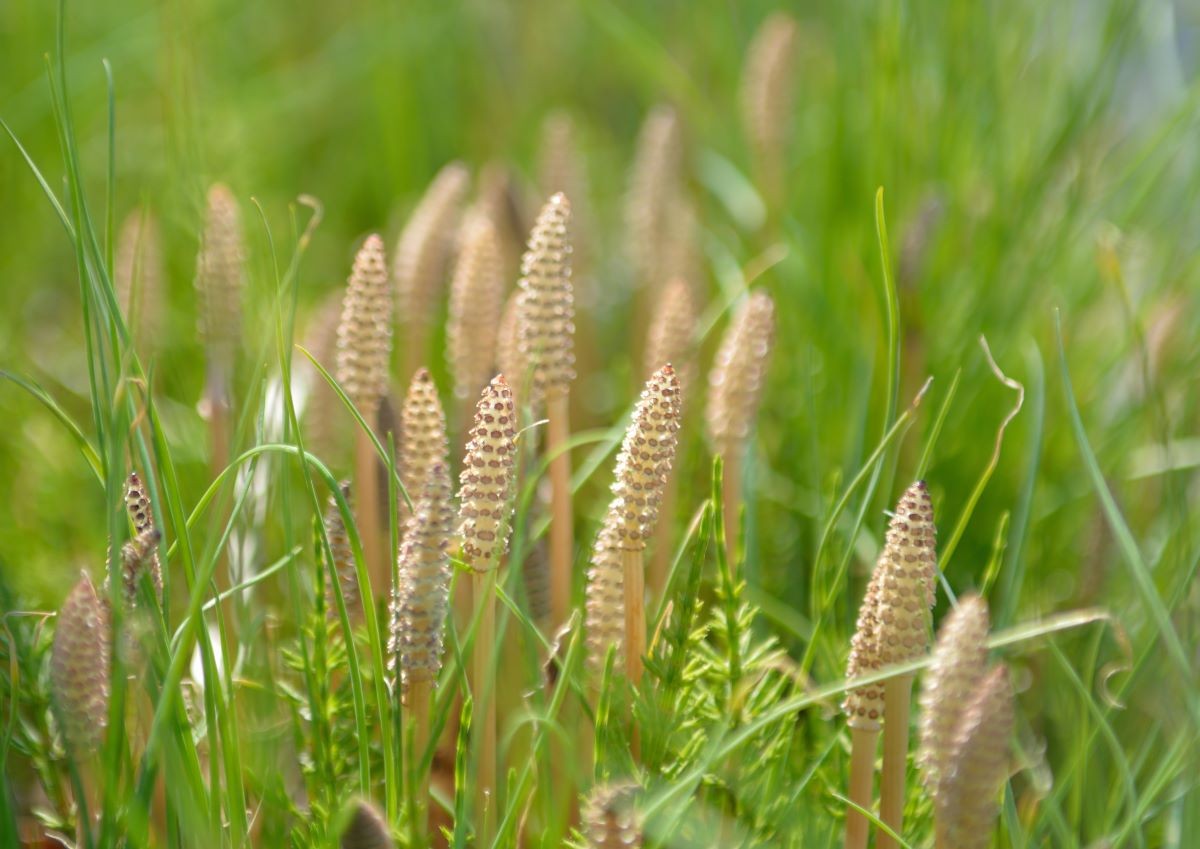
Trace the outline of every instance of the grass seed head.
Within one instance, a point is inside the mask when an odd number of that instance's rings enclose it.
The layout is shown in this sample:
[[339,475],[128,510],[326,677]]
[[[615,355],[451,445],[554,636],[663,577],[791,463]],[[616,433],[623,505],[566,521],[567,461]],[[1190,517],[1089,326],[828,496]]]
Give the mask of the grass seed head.
[[355,804],[354,812],[341,835],[339,843],[341,849],[394,849],[395,845],[385,819],[375,806],[365,799],[360,799]]
[[448,164],[438,173],[413,211],[397,242],[394,261],[394,274],[397,292],[397,308],[400,321],[409,328],[426,327],[431,323],[437,299],[441,293],[447,260],[455,239],[461,207],[469,187],[470,177],[465,164],[456,161]]
[[489,218],[480,213],[470,216],[464,228],[460,251],[451,286],[446,346],[451,371],[454,377],[455,393],[459,398],[470,398],[487,383],[496,361],[496,342],[504,291],[504,280],[499,244],[495,228]]
[[1007,667],[997,665],[984,677],[963,710],[943,779],[944,792],[935,801],[939,827],[945,835],[948,845],[961,849],[985,849],[992,844],[991,838],[999,807],[998,795],[1009,774],[1009,749],[1014,723],[1012,690]]
[[244,285],[245,250],[240,211],[234,194],[224,184],[214,184],[208,192],[205,226],[198,258],[196,284],[200,299],[200,332],[211,366],[226,377],[230,374],[241,342],[242,296]]
[[503,375],[497,375],[484,390],[477,405],[474,423],[466,450],[460,481],[459,535],[462,539],[462,558],[468,567],[480,572],[495,568],[507,547],[511,518],[516,456],[515,433],[516,416],[511,392]]
[[625,223],[628,256],[633,266],[635,285],[657,285],[663,278],[663,247],[670,242],[668,237],[675,206],[682,189],[683,175],[683,150],[681,129],[675,110],[668,106],[660,105],[652,109],[645,119],[638,137],[626,200]]
[[345,294],[337,334],[336,377],[349,398],[369,420],[374,416],[387,389],[392,337],[392,300],[382,238],[373,233],[365,241],[356,256]]
[[87,755],[98,748],[107,726],[111,653],[109,618],[107,607],[97,594],[95,587],[85,572],[67,596],[58,615],[51,655],[51,692],[68,750],[75,756]]
[[774,303],[770,296],[760,291],[753,294],[742,304],[724,335],[709,377],[710,388],[707,409],[708,433],[716,451],[723,453],[739,450],[748,438],[756,416],[774,343],[775,331]]
[[740,94],[743,120],[747,136],[756,155],[763,159],[777,162],[782,155],[791,116],[795,85],[795,59],[798,31],[797,22],[786,12],[775,12],[762,23],[749,48],[743,72]]
[[454,518],[450,502],[450,479],[447,466],[442,462],[431,467],[405,526],[398,556],[398,577],[392,593],[388,651],[389,668],[405,686],[414,681],[434,681],[441,667],[441,657],[451,575],[448,548]]
[[676,277],[669,281],[660,294],[648,336],[644,364],[644,374],[651,375],[668,362],[674,365],[681,392],[687,392],[693,378],[695,353],[694,337],[697,319],[696,309],[690,285],[685,279]]
[[[361,612],[361,606],[356,568],[347,529],[335,497],[330,494],[323,519],[323,523],[332,558],[325,581],[326,615],[331,621],[339,618],[334,582],[339,582],[348,613],[354,620]],[[342,481],[339,485],[344,498],[353,507],[351,487],[349,481]]]
[[400,434],[400,477],[411,498],[417,498],[424,488],[427,479],[435,467],[448,468],[448,446],[445,415],[432,376],[426,368],[420,368],[413,376],[401,411]]
[[589,849],[634,849],[643,845],[643,837],[636,808],[638,786],[630,781],[596,786],[589,794],[582,809],[583,829]]
[[521,357],[532,371],[532,396],[539,400],[549,394],[566,394],[574,377],[574,307],[571,274],[570,204],[565,195],[559,193],[550,197],[535,223],[523,260],[517,314],[517,330]]
[[681,392],[673,367],[668,363],[659,368],[647,381],[624,438],[617,460],[610,514],[615,516],[615,545],[624,550],[643,550],[658,523],[658,511],[675,457],[681,410]]
[[931,502],[925,482],[919,481],[910,486],[900,499],[887,531],[885,545],[876,566],[880,579],[877,613],[879,621],[878,642],[880,661],[885,666],[905,663],[921,657],[928,648],[936,578],[936,531]]
[[122,224],[118,238],[114,269],[114,282],[118,303],[136,341],[154,346],[161,340],[165,297],[164,284],[165,276],[158,220],[143,209],[129,212]]
[[986,602],[976,594],[960,600],[959,606],[947,616],[938,634],[930,667],[923,679],[920,700],[921,711],[918,762],[922,768],[924,783],[936,799],[941,796],[941,785],[946,773],[955,734],[964,711],[986,670],[989,620]]

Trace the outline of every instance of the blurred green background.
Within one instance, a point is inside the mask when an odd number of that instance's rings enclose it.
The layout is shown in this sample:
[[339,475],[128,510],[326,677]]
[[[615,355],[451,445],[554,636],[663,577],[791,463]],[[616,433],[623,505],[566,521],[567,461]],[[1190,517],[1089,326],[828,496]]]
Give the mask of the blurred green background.
[[[957,551],[948,579],[960,589],[981,583],[988,560],[999,558],[1000,623],[1080,604],[1105,603],[1139,620],[1066,417],[1053,334],[1053,310],[1060,309],[1074,387],[1093,446],[1164,593],[1187,576],[1195,548],[1186,495],[1195,486],[1198,342],[1196,268],[1198,163],[1195,11],[1166,2],[1039,3],[805,2],[790,7],[801,27],[791,128],[780,226],[764,228],[736,98],[747,44],[773,5],[758,2],[286,3],[282,2],[71,3],[66,26],[69,90],[96,215],[103,209],[107,139],[104,58],[111,62],[116,88],[116,216],[145,205],[161,219],[170,288],[169,334],[155,356],[156,384],[190,492],[199,497],[207,475],[202,425],[194,409],[203,376],[192,284],[205,189],[225,180],[243,203],[253,271],[246,326],[251,356],[262,342],[271,276],[266,230],[249,200],[257,199],[285,258],[291,238],[289,206],[301,192],[320,198],[325,214],[301,273],[305,308],[344,281],[357,239],[376,228],[392,243],[409,210],[441,164],[512,162],[530,203],[537,202],[533,165],[544,116],[564,108],[577,120],[590,182],[595,285],[616,293],[590,316],[612,369],[581,380],[597,419],[615,419],[633,397],[628,351],[629,272],[621,238],[621,208],[639,124],[654,103],[672,102],[685,124],[689,189],[701,213],[707,291],[733,294],[743,268],[765,252],[786,252],[759,282],[777,298],[780,340],[763,409],[754,464],[749,575],[763,595],[805,610],[809,563],[830,504],[879,439],[886,374],[886,333],[873,201],[881,185],[900,280],[905,340],[903,407],[927,374],[935,380],[893,471],[901,486],[958,369],[962,378],[928,470],[945,536],[982,473],[1014,394],[992,376],[977,341],[985,333],[1002,369],[1027,387],[1026,405],[1006,436],[998,466]],[[0,575],[32,604],[54,605],[80,566],[97,567],[105,549],[101,492],[58,425],[29,397],[8,383],[0,388],[0,500]],[[90,419],[74,256],[41,191],[11,142],[0,156],[1,363],[42,383],[80,422]],[[57,189],[64,178],[44,69],[55,42],[55,4],[12,0],[0,6],[0,113]],[[870,566],[893,491],[883,486],[870,506],[851,569],[859,576]],[[697,443],[691,461],[703,481],[705,461]],[[844,619],[851,621],[858,593],[846,593]]]

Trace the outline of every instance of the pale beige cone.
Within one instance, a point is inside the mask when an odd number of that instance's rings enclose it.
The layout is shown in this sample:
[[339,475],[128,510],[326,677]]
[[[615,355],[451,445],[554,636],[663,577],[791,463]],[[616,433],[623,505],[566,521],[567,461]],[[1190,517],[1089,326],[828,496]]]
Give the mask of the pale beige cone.
[[433,378],[427,369],[421,367],[413,376],[401,410],[399,472],[401,480],[414,503],[424,489],[426,481],[434,467],[448,468],[448,446],[445,416]]
[[[331,620],[338,620],[339,614],[334,586],[335,581],[339,584],[348,613],[353,622],[362,615],[362,609],[357,575],[352,548],[345,523],[334,496],[330,494],[323,519],[324,528],[332,557],[325,579],[326,616]],[[339,484],[343,496],[353,509],[351,485],[347,480]]]
[[103,739],[108,719],[109,684],[111,657],[111,639],[108,609],[85,572],[68,595],[57,617],[50,666],[50,688],[53,702],[67,748],[76,757],[84,757],[96,750]]
[[356,257],[344,297],[341,318],[337,332],[336,377],[345,392],[368,422],[372,421],[387,390],[392,338],[392,297],[382,239],[375,233],[365,240]]
[[744,128],[761,173],[765,179],[779,180],[785,145],[792,120],[796,83],[795,74],[798,27],[796,21],[786,12],[774,12],[763,22],[748,50],[741,85],[740,95]]
[[571,275],[570,202],[560,193],[552,196],[543,208],[533,228],[523,260],[516,320],[520,355],[531,372],[530,400],[539,400],[551,393],[565,393],[574,377],[574,307]]
[[210,366],[227,380],[232,371],[237,354],[241,346],[242,296],[245,283],[245,250],[240,210],[236,199],[228,187],[215,183],[208,192],[205,224],[197,264],[196,286],[199,296],[199,330]]
[[511,392],[503,375],[498,375],[483,390],[477,408],[460,478],[459,536],[462,540],[462,559],[470,569],[484,571],[496,568],[507,548],[513,506],[516,448],[515,437],[516,416]]
[[455,395],[461,399],[474,398],[493,375],[496,362],[496,344],[503,302],[505,284],[499,244],[495,227],[488,217],[478,213],[471,215],[464,226],[457,264],[452,278],[447,329],[447,357],[454,380]]
[[625,203],[626,251],[633,267],[635,286],[657,285],[665,277],[663,265],[663,249],[670,241],[671,217],[682,187],[683,157],[682,135],[677,114],[670,106],[658,105],[648,113],[638,137]]

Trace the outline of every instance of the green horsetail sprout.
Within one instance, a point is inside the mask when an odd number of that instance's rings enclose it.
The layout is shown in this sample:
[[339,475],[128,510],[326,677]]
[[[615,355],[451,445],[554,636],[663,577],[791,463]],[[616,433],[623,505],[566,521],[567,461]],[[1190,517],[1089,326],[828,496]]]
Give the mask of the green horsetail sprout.
[[[612,560],[614,553],[619,564],[624,613],[624,646],[627,676],[635,684],[640,682],[646,645],[646,626],[644,608],[644,553],[648,540],[657,526],[659,507],[674,460],[681,409],[679,382],[671,365],[666,363],[648,380],[637,405],[617,458],[612,501],[599,539],[591,573],[597,586],[589,588],[588,614],[595,620],[602,641],[611,626]],[[592,663],[602,665],[609,645],[593,643]]]
[[395,844],[383,815],[367,800],[359,799],[354,804],[354,811],[340,837],[339,846],[343,849],[395,849]]
[[216,183],[208,192],[205,226],[197,262],[196,286],[200,297],[199,330],[206,349],[210,370],[210,380],[222,381],[217,388],[223,392],[227,390],[236,355],[241,342],[242,301],[245,255],[241,217],[237,202],[229,187]]
[[[325,580],[326,615],[332,621],[339,617],[334,581],[339,583],[347,610],[352,619],[361,615],[362,609],[358,583],[352,548],[344,521],[335,497],[330,494],[323,520],[324,528],[332,558]],[[339,485],[344,499],[351,504],[352,492],[349,481],[342,481]]]
[[574,309],[571,276],[570,205],[565,195],[558,193],[550,197],[536,221],[523,259],[517,314],[517,327],[520,356],[531,372],[530,399],[535,403],[544,402],[548,421],[546,447],[552,491],[552,517],[550,532],[552,627],[559,627],[568,620],[573,556],[573,519],[571,502],[570,461],[567,447],[570,437],[568,410],[569,390],[574,377]]
[[523,391],[528,395],[529,377],[524,358],[521,354],[518,321],[519,304],[521,293],[519,289],[512,292],[505,303],[497,330],[496,351],[496,363],[502,373],[506,375],[514,395],[514,403],[519,403],[519,393]]
[[469,216],[463,230],[458,259],[451,285],[446,347],[456,395],[459,399],[472,400],[491,377],[496,360],[496,342],[504,291],[504,278],[496,229],[489,218],[479,212]]
[[639,787],[631,782],[597,785],[589,794],[582,809],[582,828],[588,849],[636,849],[644,843],[636,807],[636,799]]
[[925,675],[920,693],[920,744],[917,761],[922,770],[924,783],[935,800],[944,796],[942,786],[946,779],[954,737],[966,706],[986,672],[989,619],[986,602],[976,594],[960,599],[959,606],[949,614],[939,631],[930,666]]
[[[341,316],[337,331],[336,376],[342,388],[367,422],[373,425],[388,389],[388,375],[392,338],[392,294],[388,277],[383,241],[377,234],[371,234],[357,253],[344,297]],[[369,495],[377,491],[378,470],[373,440],[360,429],[355,429],[355,485],[359,494],[357,519],[363,543],[364,555],[374,593],[381,596],[391,581],[378,500]]]
[[135,210],[127,215],[120,229],[114,266],[114,281],[117,299],[135,341],[154,347],[161,341],[162,333],[165,271],[164,273],[160,233],[157,219],[145,210]]
[[473,732],[480,743],[475,785],[476,820],[479,844],[489,846],[493,829],[497,772],[497,721],[495,693],[496,669],[494,661],[495,629],[495,592],[496,570],[507,547],[512,518],[516,446],[514,441],[516,418],[511,392],[503,375],[498,375],[484,388],[479,399],[461,474],[459,528],[462,560],[471,571],[474,603],[479,615],[473,647],[471,683],[475,719]]
[[147,570],[161,605],[163,588],[161,565],[157,545],[161,536],[155,527],[152,509],[148,494],[136,471],[132,471],[127,481],[125,493],[126,508],[132,524],[134,536],[123,548],[122,555],[123,577],[126,598],[131,604],[136,601],[137,584],[142,573]]
[[109,618],[107,608],[98,595],[89,577],[84,573],[68,595],[58,615],[51,655],[50,682],[53,702],[68,751],[76,758],[84,757],[97,750],[104,735],[108,719],[109,684],[111,655]]
[[742,76],[740,96],[744,129],[753,154],[764,192],[774,192],[783,182],[784,150],[792,115],[795,86],[795,59],[798,28],[795,20],[786,12],[776,12],[768,17],[760,27],[749,48]]
[[[848,691],[842,707],[851,731],[851,761],[847,795],[850,801],[868,811],[872,804],[875,752],[884,711],[884,686],[881,681]],[[848,681],[877,672],[881,666],[878,643],[879,620],[878,607],[882,570],[875,570],[860,607],[851,647],[846,677]],[[844,849],[865,849],[868,841],[868,819],[855,808],[848,808],[846,815]]]
[[411,214],[400,236],[395,250],[394,271],[397,298],[396,305],[399,322],[405,329],[407,344],[404,378],[425,358],[429,333],[438,301],[443,291],[445,267],[454,241],[462,204],[468,190],[470,177],[465,165],[456,161],[448,164],[438,173]]
[[448,446],[445,417],[434,381],[428,369],[421,367],[413,376],[401,410],[399,475],[411,498],[424,490],[426,481],[434,468],[448,469]]
[[628,256],[632,264],[636,286],[657,285],[663,278],[663,247],[669,242],[668,232],[682,184],[683,147],[679,121],[675,111],[670,106],[660,105],[652,109],[645,119],[638,137],[625,204],[625,223]]
[[1012,690],[1007,668],[998,665],[988,673],[964,707],[943,778],[943,792],[941,798],[935,800],[939,849],[985,849],[992,844],[991,837],[999,808],[998,795],[1009,774],[1009,746],[1014,724]]
[[741,504],[741,460],[756,417],[774,344],[775,330],[774,301],[762,291],[753,294],[742,303],[724,335],[709,377],[709,393],[706,413],[709,437],[713,448],[722,457],[724,465],[723,486],[724,517],[727,553],[733,563],[737,534],[737,519]]
[[[881,573],[878,588],[877,610],[878,620],[877,642],[880,663],[883,667],[907,663],[923,656],[927,652],[936,579],[936,532],[931,501],[925,483],[920,480],[909,487],[900,499],[888,528],[885,545],[875,571]],[[884,724],[880,819],[897,834],[902,834],[905,792],[912,677],[911,673],[888,678],[884,685],[887,718]],[[897,844],[888,834],[880,833],[877,842],[878,849],[890,849]]]

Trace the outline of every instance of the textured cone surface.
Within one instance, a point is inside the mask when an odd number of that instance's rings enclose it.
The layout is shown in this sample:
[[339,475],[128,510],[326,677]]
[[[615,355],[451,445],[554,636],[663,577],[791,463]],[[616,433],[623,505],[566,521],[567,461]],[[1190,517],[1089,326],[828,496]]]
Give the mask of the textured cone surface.
[[360,800],[356,805],[353,816],[342,833],[339,844],[342,849],[394,849],[395,844],[389,832],[385,819],[375,807],[365,800]]
[[137,583],[143,570],[148,570],[160,604],[162,600],[162,577],[161,564],[157,546],[160,536],[155,527],[151,503],[146,489],[137,472],[133,470],[127,480],[125,495],[126,508],[133,526],[134,538],[123,549],[122,561],[126,600],[135,602]]
[[437,298],[442,290],[444,272],[450,249],[453,244],[461,205],[468,189],[469,175],[465,166],[459,162],[450,162],[438,173],[410,217],[397,243],[394,271],[397,289],[398,318],[408,327],[427,326],[431,321]]
[[617,664],[621,663],[625,632],[624,579],[622,556],[617,541],[617,516],[611,511],[595,542],[587,577],[585,600],[585,619],[587,647],[587,662],[592,674],[598,678],[603,672],[608,652],[613,648],[617,654]]
[[365,241],[356,256],[345,294],[337,336],[336,377],[348,397],[368,419],[374,415],[387,390],[388,373],[392,339],[392,300],[382,238],[373,233]]
[[681,191],[682,175],[682,141],[678,118],[673,108],[659,105],[646,116],[638,138],[626,202],[625,218],[627,249],[637,285],[655,285],[664,279],[664,246],[668,245],[673,211]]
[[[872,577],[859,610],[855,633],[851,642],[851,649],[846,676],[849,681],[878,672],[881,668],[878,640],[879,623],[877,610],[880,584],[882,573],[877,569]],[[851,727],[867,730],[879,730],[884,714],[884,682],[880,681],[847,692],[842,706]]]
[[648,335],[644,366],[645,374],[652,375],[665,364],[670,363],[675,368],[681,391],[686,393],[693,380],[695,346],[693,342],[697,317],[690,285],[684,278],[674,278],[662,289]]
[[392,594],[389,636],[389,668],[406,686],[413,681],[434,681],[440,669],[444,626],[447,610],[451,574],[447,549],[454,516],[450,505],[450,481],[447,468],[443,463],[430,468],[424,489],[414,504],[415,510],[406,521],[398,558],[398,578]]
[[709,378],[710,386],[707,411],[708,432],[714,447],[719,453],[741,448],[749,436],[762,395],[766,373],[774,343],[775,331],[774,301],[764,292],[757,292],[744,302],[724,335]]
[[999,810],[999,792],[1009,774],[1009,748],[1014,722],[1011,686],[1007,669],[1001,666],[992,669],[982,681],[963,711],[943,780],[944,791],[935,802],[939,825],[947,839],[946,845],[961,849],[985,849],[992,845],[992,833]]
[[401,413],[401,438],[400,477],[412,499],[418,498],[424,489],[431,470],[436,466],[448,469],[448,446],[445,415],[438,395],[436,385],[427,369],[421,368],[413,375]]
[[544,206],[535,224],[523,260],[517,314],[519,349],[522,358],[532,371],[531,397],[539,400],[549,393],[565,393],[574,377],[574,308],[571,275],[571,247],[569,234],[570,204],[563,194],[555,194]]
[[941,785],[947,770],[955,734],[967,704],[976,690],[986,671],[987,653],[986,643],[989,624],[987,605],[981,597],[973,595],[961,600],[959,606],[946,617],[934,647],[931,666],[923,678],[920,696],[920,743],[918,758],[925,784],[936,799],[942,795]]
[[467,566],[477,571],[484,571],[495,568],[507,547],[511,519],[516,449],[515,442],[515,412],[511,392],[503,376],[499,375],[484,389],[477,405],[475,418],[460,477],[460,493],[459,535],[462,540],[462,558]]
[[643,550],[657,525],[662,496],[674,462],[681,409],[679,382],[671,365],[666,363],[647,382],[628,428],[617,459],[610,514],[614,517],[615,544],[623,550]]
[[901,497],[887,531],[885,544],[875,571],[881,573],[877,611],[879,620],[878,642],[880,662],[885,666],[905,663],[923,656],[928,647],[936,577],[936,534],[932,506],[926,485],[922,481],[912,484]]
[[502,306],[504,282],[499,245],[495,228],[489,219],[480,213],[469,218],[464,230],[460,253],[451,286],[447,332],[447,350],[457,397],[471,398],[491,377],[496,360],[496,342]]
[[156,219],[143,211],[136,210],[125,217],[118,239],[114,268],[114,283],[119,305],[135,338],[139,341],[155,345],[161,338],[163,318],[164,282],[164,271],[159,227]]
[[[335,498],[331,495],[328,500],[323,523],[332,558],[326,577],[325,591],[327,617],[332,620],[340,618],[334,586],[335,580],[339,583],[347,610],[352,619],[361,614],[360,595],[352,548],[344,521]],[[353,508],[350,483],[344,481],[339,484],[344,497]]]
[[584,833],[589,849],[625,849],[642,846],[643,840],[635,806],[638,787],[632,783],[622,783],[596,786],[589,794],[584,804],[582,813]]
[[211,364],[227,375],[231,371],[241,338],[241,300],[244,281],[244,266],[245,256],[240,212],[235,197],[225,185],[215,184],[208,193],[205,227],[197,263],[196,284],[200,299],[200,333]]
[[746,133],[756,153],[761,156],[776,157],[781,154],[792,109],[796,44],[798,33],[797,24],[791,16],[780,11],[766,18],[749,48],[741,85],[741,103]]
[[111,654],[108,614],[91,581],[85,573],[68,595],[58,615],[51,656],[51,690],[68,749],[76,755],[84,755],[98,748],[107,724]]

